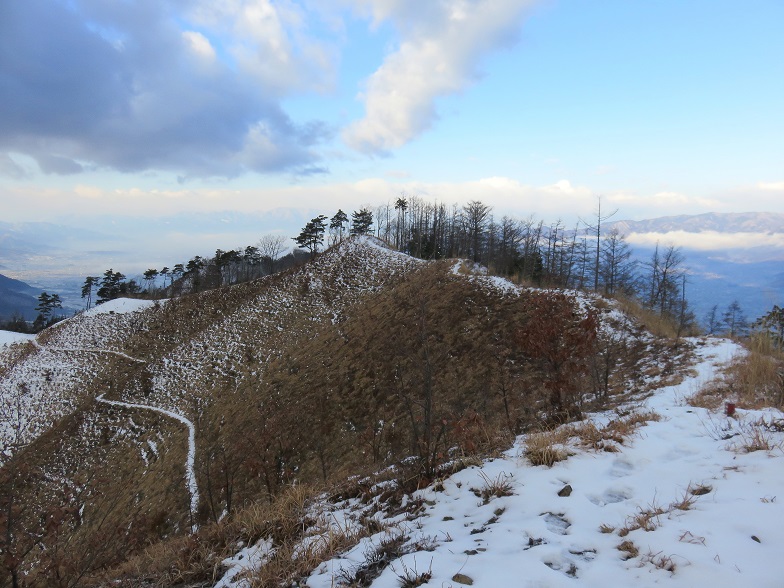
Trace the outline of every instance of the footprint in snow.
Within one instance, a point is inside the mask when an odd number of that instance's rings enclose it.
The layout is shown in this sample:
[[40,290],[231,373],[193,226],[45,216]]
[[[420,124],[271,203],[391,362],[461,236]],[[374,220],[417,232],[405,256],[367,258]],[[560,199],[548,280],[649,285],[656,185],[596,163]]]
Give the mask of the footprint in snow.
[[560,556],[561,557],[552,555],[548,558],[542,560],[544,564],[554,570],[559,571],[571,578],[577,578],[579,569],[575,560],[577,559],[583,562],[589,562],[596,558],[596,549],[588,549],[583,551],[575,550],[564,551]]
[[614,504],[632,498],[632,493],[627,490],[616,488],[612,488],[606,490],[601,496],[595,495],[588,495],[587,497],[589,501],[598,506],[603,507],[609,504]]
[[571,523],[565,519],[563,514],[551,513],[549,512],[542,515],[546,526],[549,531],[555,534],[563,535],[567,534],[568,529],[571,525]]
[[613,461],[613,463],[610,471],[610,475],[617,478],[627,476],[636,468],[631,462],[624,458],[618,458]]

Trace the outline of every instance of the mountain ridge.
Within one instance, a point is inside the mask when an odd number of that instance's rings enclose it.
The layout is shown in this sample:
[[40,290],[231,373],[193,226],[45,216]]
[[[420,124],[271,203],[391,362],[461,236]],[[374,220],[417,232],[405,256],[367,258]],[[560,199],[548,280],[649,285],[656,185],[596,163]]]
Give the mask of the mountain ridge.
[[[149,544],[219,520],[245,502],[271,500],[292,483],[319,483],[413,455],[412,476],[432,475],[454,446],[466,449],[491,445],[535,419],[559,419],[576,410],[580,386],[590,386],[596,398],[642,388],[676,366],[672,353],[611,304],[589,295],[524,289],[503,280],[473,273],[469,264],[452,260],[425,262],[388,249],[371,237],[346,240],[303,265],[259,280],[161,302],[116,300],[52,326],[31,341],[0,349],[0,406],[16,406],[10,415],[0,410],[5,461],[2,476],[18,476],[11,487],[33,505],[67,505],[62,538],[69,540],[69,565],[85,572],[117,564],[128,556],[128,546]],[[103,535],[100,523],[123,530],[118,542]],[[45,551],[33,551],[29,565],[56,551],[52,542]],[[593,379],[591,368],[606,370],[607,380]],[[72,507],[81,513],[78,525],[68,517]],[[558,355],[568,345],[569,358]],[[187,479],[196,479],[198,494]]]
[[767,212],[725,213],[712,213],[692,215],[675,215],[642,220],[628,220],[611,221],[604,224],[608,229],[614,227],[624,234],[635,232],[666,232],[675,231],[696,232],[713,231],[731,233],[749,232],[784,233],[784,214]]
[[16,315],[20,316],[26,320],[33,320],[38,313],[35,309],[38,304],[37,298],[41,291],[20,280],[13,279],[1,274],[0,275],[0,319],[9,319]]

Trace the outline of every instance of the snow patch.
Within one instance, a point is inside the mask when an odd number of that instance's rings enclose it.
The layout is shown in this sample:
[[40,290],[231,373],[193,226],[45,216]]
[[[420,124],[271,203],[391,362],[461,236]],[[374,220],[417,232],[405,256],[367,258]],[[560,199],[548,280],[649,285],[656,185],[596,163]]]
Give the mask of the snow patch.
[[0,330],[0,346],[10,345],[14,343],[28,341],[34,339],[36,335],[20,333],[10,331]]
[[122,314],[141,311],[166,301],[157,301],[123,298],[118,298],[95,306],[83,314],[87,316],[93,316],[101,314]]

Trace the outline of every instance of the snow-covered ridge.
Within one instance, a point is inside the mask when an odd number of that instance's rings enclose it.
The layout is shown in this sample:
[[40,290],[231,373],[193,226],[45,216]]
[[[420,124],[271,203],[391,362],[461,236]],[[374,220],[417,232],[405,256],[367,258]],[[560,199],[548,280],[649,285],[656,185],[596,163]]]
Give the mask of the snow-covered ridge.
[[[221,378],[238,378],[250,355],[263,360],[276,352],[282,341],[298,334],[306,325],[301,324],[300,317],[316,322],[334,321],[364,294],[376,291],[423,262],[392,250],[370,237],[348,239],[297,270],[226,290],[205,292],[195,299],[204,305],[196,312],[211,313],[207,328],[193,336],[178,334],[179,326],[187,326],[188,317],[179,317],[166,301],[151,301],[122,298],[106,302],[55,325],[36,336],[11,346],[0,345],[0,453],[8,452],[35,439],[55,421],[72,411],[94,380],[107,368],[107,358],[141,365],[152,381],[152,389],[142,403],[185,416],[193,409],[192,390],[202,390],[206,395],[205,383]],[[160,327],[162,320],[170,320],[170,331],[164,337],[182,341],[168,353],[148,358],[146,349],[130,349],[128,345],[145,341],[146,334]],[[119,400],[136,402],[143,386],[138,382],[125,391],[126,397]],[[245,300],[234,308],[228,300],[238,292]],[[109,391],[97,388],[94,395]]]
[[162,304],[153,302],[127,299],[117,299],[53,325],[36,336],[10,346],[0,346],[0,454],[7,455],[17,447],[28,444],[60,418],[70,413],[84,396],[89,385],[101,372],[107,363],[100,358],[111,356],[137,364],[141,361],[125,352],[129,333],[149,328]]
[[85,312],[84,316],[96,316],[102,314],[120,314],[143,311],[156,305],[164,303],[166,301],[155,301],[136,299],[122,298],[118,298],[95,306]]

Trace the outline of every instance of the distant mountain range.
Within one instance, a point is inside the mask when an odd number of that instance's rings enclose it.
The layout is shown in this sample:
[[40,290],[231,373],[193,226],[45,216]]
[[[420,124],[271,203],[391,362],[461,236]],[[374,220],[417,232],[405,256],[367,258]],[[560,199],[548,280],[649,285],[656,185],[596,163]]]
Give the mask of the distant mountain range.
[[0,319],[6,320],[16,315],[22,316],[25,320],[33,320],[37,314],[35,308],[38,304],[37,297],[40,295],[41,291],[28,285],[22,281],[16,280],[0,274]]
[[637,233],[650,233],[654,232],[663,233],[679,231],[694,233],[713,231],[723,233],[755,233],[764,234],[773,233],[784,234],[784,214],[778,213],[756,212],[746,213],[708,213],[697,215],[688,215],[670,216],[638,221],[625,220],[609,223],[609,227],[615,227],[624,234]]
[[689,274],[687,296],[699,320],[716,304],[720,312],[735,300],[739,302],[747,318],[754,319],[765,313],[775,304],[784,304],[784,214],[760,212],[742,213],[712,213],[664,217],[638,221],[625,220],[609,223],[604,227],[608,230],[615,228],[625,236],[634,249],[635,257],[641,261],[649,260],[658,241],[663,246],[674,244],[681,247]]
[[[61,224],[35,223],[0,223],[0,272],[35,286],[36,295],[42,290],[60,293],[66,307],[81,308],[80,287],[87,275],[98,275],[110,267],[138,280],[147,268],[159,268],[186,261],[196,255],[212,255],[217,248],[228,249],[254,244],[262,235],[272,233],[293,236],[318,211],[283,208],[263,213],[191,213],[151,220],[134,218],[67,219]],[[777,304],[784,304],[784,213],[748,212],[670,216],[644,220],[623,220],[606,223],[602,230],[617,229],[627,237],[637,259],[643,262],[649,260],[657,241],[663,246],[672,243],[682,248],[690,276],[687,295],[698,317],[702,318],[714,304],[724,308],[737,298],[748,317],[755,318]]]

